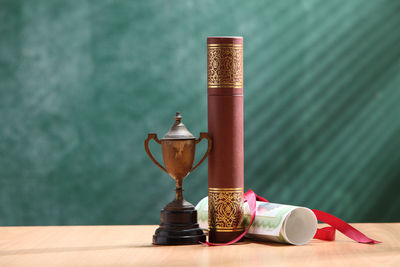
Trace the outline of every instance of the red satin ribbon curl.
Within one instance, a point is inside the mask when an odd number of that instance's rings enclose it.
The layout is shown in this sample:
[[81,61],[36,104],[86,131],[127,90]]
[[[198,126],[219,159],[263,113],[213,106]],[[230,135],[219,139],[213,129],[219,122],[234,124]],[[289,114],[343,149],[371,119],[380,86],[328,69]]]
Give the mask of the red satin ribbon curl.
[[[381,243],[381,242],[369,238],[359,231],[344,221],[331,214],[318,210],[312,209],[312,210],[316,216],[317,220],[325,223],[331,226],[329,227],[319,228],[313,238],[327,241],[331,241],[335,240],[335,230],[337,230],[353,240],[360,243],[373,244]],[[246,230],[242,234],[231,241],[226,243],[210,243],[206,240],[206,244],[210,246],[219,246],[230,245],[235,243],[242,239],[249,230],[253,223],[256,213],[256,201],[269,202],[268,200],[255,194],[250,188],[244,195],[244,201],[248,203],[250,209],[251,217],[250,223]]]

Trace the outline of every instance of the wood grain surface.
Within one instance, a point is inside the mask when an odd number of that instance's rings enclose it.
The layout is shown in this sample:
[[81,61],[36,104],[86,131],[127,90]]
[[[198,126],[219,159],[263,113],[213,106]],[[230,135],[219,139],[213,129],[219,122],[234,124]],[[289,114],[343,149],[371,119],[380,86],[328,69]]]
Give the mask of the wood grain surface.
[[313,240],[308,244],[303,246],[284,245],[275,243],[265,243],[245,242],[236,245],[219,247],[208,247],[204,245],[180,246],[152,246],[151,238],[157,226],[63,226],[31,227],[0,227],[0,266],[147,266],[268,266],[396,266],[400,266],[400,223],[361,223],[351,224],[372,238],[384,242],[376,245],[359,244],[338,233],[336,241],[332,242]]

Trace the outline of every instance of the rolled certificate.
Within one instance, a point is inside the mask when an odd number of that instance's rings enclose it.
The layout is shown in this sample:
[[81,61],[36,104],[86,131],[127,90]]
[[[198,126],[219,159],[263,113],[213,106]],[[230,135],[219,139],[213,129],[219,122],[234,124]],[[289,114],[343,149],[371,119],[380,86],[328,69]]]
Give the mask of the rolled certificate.
[[208,175],[209,217],[209,241],[215,243],[224,243],[232,240],[243,232],[241,222],[243,218],[243,178],[244,174],[243,129],[243,37],[208,37],[207,42],[208,121],[208,133],[213,141],[213,147],[208,158]]
[[[246,237],[282,243],[286,243],[296,245],[303,245],[308,243],[314,236],[317,230],[317,220],[315,215],[310,209],[303,207],[262,202],[257,201],[256,210],[256,216],[253,224],[246,235]],[[208,198],[204,197],[196,206],[198,217],[198,222],[201,228],[206,229],[208,228],[208,210]],[[247,228],[250,222],[250,211],[247,203],[245,203],[243,227]]]

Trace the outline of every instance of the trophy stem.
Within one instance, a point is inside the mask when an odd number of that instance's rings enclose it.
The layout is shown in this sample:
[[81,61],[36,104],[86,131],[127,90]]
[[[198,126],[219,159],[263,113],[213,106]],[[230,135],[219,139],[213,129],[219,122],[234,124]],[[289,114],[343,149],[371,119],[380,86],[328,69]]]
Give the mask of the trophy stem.
[[180,189],[176,188],[176,191],[175,200],[182,201],[183,199],[183,190],[181,187]]
[[183,199],[183,194],[182,181],[181,179],[177,179],[176,182],[176,191],[175,200],[177,200],[182,201]]

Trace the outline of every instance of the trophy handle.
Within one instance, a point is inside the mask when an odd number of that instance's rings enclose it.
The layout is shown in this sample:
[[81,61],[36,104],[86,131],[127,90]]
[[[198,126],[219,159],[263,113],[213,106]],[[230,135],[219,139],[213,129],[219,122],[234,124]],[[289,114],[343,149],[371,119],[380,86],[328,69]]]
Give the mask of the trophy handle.
[[203,138],[206,138],[208,141],[208,148],[204,156],[203,157],[190,171],[191,172],[197,168],[207,157],[212,148],[212,140],[208,135],[208,133],[203,132],[201,133],[200,134],[199,139],[195,140],[195,144],[199,143]]
[[145,149],[148,155],[153,162],[160,168],[167,173],[169,173],[168,172],[165,167],[164,167],[155,159],[150,151],[148,144],[151,139],[152,139],[159,144],[161,144],[161,143],[157,137],[157,134],[153,133],[149,133],[147,138],[144,143]]

